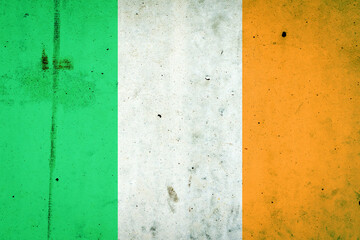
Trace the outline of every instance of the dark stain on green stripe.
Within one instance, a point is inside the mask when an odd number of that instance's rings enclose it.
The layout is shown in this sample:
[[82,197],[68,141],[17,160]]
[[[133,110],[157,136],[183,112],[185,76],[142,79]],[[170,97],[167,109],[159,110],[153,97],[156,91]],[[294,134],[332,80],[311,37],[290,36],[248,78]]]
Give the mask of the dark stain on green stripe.
[[[0,103],[11,104],[18,102],[20,103],[45,102],[51,103],[53,91],[52,87],[53,73],[53,67],[50,60],[49,63],[49,70],[43,71],[40,58],[38,68],[26,68],[0,76]],[[97,81],[100,81],[100,73],[96,74],[88,72],[83,72],[78,70],[71,60],[71,66],[66,66],[62,62],[62,67],[58,68],[61,78],[67,81],[59,81],[57,88],[57,100],[58,106],[62,106],[64,110],[75,110],[93,105],[96,101],[96,94],[100,93],[97,87]],[[14,98],[14,96],[21,96],[21,98]],[[23,72],[27,73],[24,76]]]
[[48,60],[48,56],[46,54],[45,49],[43,49],[42,54],[41,60],[42,66],[42,70],[46,71],[47,70],[49,69],[48,63],[49,64]]
[[61,59],[56,65],[54,62],[54,67],[60,70],[62,69],[66,69],[69,70],[73,69],[73,66],[70,60],[66,59]]
[[53,46],[53,61],[54,67],[53,65],[52,92],[52,113],[51,120],[50,143],[50,148],[49,171],[49,185],[48,208],[48,224],[47,239],[50,240],[51,236],[52,206],[53,175],[56,159],[56,145],[57,125],[56,121],[58,104],[57,99],[57,92],[58,88],[59,74],[58,67],[56,67],[59,60],[60,48],[60,0],[54,0],[54,23]]

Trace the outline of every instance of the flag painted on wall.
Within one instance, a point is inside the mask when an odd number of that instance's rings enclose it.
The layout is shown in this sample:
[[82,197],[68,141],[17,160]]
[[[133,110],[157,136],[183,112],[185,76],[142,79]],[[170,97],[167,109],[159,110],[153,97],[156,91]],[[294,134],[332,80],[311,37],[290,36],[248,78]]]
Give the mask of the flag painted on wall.
[[89,240],[196,239],[360,239],[360,146],[359,142],[360,112],[359,60],[360,4],[356,1],[315,0],[311,1],[269,0],[176,0],[172,1],[144,0],[82,0],[20,1],[0,1],[0,240],[30,239],[35,240],[85,239]]
[[360,124],[359,93],[359,57],[358,42],[360,6],[358,1],[285,1],[260,0],[256,1],[243,1],[243,132],[243,234],[244,239],[360,239],[360,174],[360,159],[359,130]]
[[70,1],[59,0],[49,1],[37,0],[35,1],[0,1],[1,20],[0,117],[0,239],[4,240],[27,239],[117,239],[117,66],[117,2],[112,0],[108,1],[84,0]]

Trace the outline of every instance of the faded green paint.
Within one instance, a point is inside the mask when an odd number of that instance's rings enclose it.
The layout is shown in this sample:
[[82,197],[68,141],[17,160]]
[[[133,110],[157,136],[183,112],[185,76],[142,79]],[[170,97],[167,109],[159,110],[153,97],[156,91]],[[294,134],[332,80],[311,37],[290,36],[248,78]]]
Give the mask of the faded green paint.
[[[0,1],[1,14],[0,35],[0,217],[0,239],[46,239],[49,233],[48,226],[50,217],[50,239],[117,239],[117,1],[73,0],[59,0],[60,34],[58,52],[54,46],[54,2],[41,0],[33,1],[16,1]],[[54,148],[56,159],[50,164],[52,119],[54,102],[56,107]],[[52,191],[51,208],[49,208],[49,179],[52,179],[51,184]],[[54,73],[58,74],[57,79],[56,94],[53,93]],[[49,164],[53,165],[53,173],[51,178]],[[56,62],[53,55],[58,55]]]

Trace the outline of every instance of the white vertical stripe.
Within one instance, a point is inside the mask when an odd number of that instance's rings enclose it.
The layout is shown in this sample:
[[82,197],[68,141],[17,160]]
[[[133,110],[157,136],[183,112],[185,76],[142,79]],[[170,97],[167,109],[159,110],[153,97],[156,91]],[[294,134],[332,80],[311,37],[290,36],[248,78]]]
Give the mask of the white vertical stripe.
[[119,148],[118,152],[119,210],[119,239],[241,239],[242,156],[241,152],[242,120],[242,91],[241,35],[242,29],[241,0],[222,1],[216,0],[184,0],[162,1],[119,0],[119,67],[118,138]]

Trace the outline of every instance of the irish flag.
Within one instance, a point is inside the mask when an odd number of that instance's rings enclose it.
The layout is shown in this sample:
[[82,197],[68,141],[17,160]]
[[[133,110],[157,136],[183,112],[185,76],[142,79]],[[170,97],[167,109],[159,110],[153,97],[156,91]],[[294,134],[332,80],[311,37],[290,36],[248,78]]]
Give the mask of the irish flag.
[[355,0],[65,0],[0,0],[0,240],[204,240],[331,240],[360,240],[360,3]]

